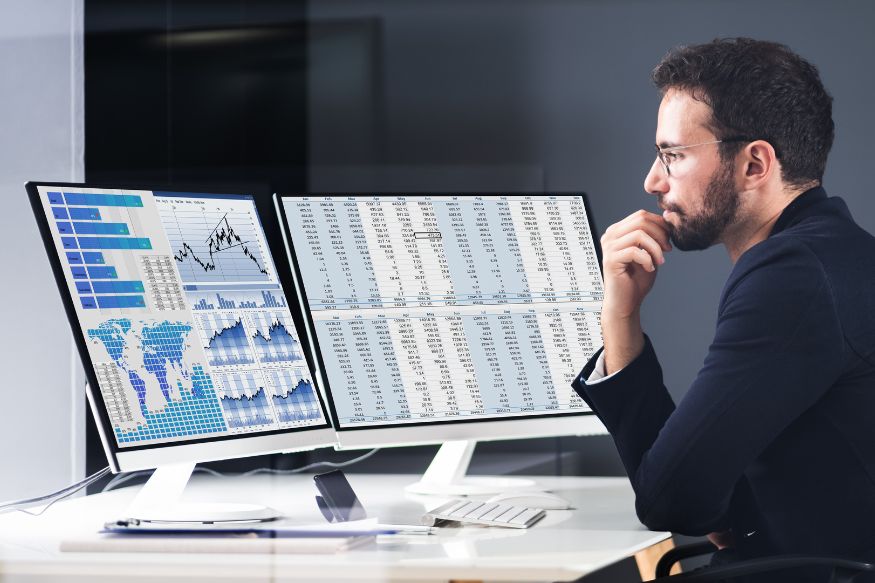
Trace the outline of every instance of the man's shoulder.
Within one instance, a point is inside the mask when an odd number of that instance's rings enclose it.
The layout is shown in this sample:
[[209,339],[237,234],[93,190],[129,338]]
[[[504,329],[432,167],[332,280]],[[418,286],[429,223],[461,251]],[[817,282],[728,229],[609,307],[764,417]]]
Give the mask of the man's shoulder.
[[721,307],[733,296],[755,297],[764,302],[774,302],[793,301],[809,295],[813,289],[819,288],[828,279],[822,256],[817,252],[806,238],[783,233],[762,241],[743,254],[736,263],[725,285],[721,299]]
[[875,256],[875,238],[856,223],[841,198],[832,197],[808,206],[805,210],[796,214],[791,223],[749,249],[740,257],[733,270],[730,280],[746,276],[763,269],[779,268],[789,265],[798,268],[824,272],[825,267],[841,263],[841,258],[867,258]]
[[821,265],[822,261],[812,243],[808,238],[791,231],[786,231],[766,239],[753,246],[740,256],[734,267],[730,276],[730,281],[764,270],[781,270],[790,267],[809,269],[815,269]]
[[806,297],[816,288],[825,285],[839,294],[868,286],[875,286],[875,238],[854,222],[843,201],[837,198],[830,198],[822,201],[796,216],[792,222],[746,251],[735,264],[724,288],[720,304],[738,293],[750,293],[777,301]]

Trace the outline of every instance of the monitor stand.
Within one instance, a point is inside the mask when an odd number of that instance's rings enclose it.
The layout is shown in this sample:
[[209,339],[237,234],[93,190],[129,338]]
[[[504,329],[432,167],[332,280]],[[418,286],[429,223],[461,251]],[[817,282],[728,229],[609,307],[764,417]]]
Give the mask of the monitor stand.
[[536,489],[536,483],[532,480],[520,478],[483,476],[484,477],[467,477],[466,473],[476,445],[474,440],[446,441],[440,448],[419,482],[407,486],[404,491],[415,494],[447,496],[490,495],[509,491]]
[[279,512],[269,507],[252,504],[232,503],[181,503],[180,499],[195,466],[194,462],[159,466],[142,488],[126,511],[124,518],[151,522],[192,523],[263,522],[283,517]]

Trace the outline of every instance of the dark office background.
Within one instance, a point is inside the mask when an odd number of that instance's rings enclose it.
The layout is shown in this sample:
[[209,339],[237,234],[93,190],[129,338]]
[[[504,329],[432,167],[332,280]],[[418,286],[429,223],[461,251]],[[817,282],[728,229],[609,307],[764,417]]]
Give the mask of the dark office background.
[[[597,225],[602,229],[637,208],[656,208],[640,185],[653,160],[652,144],[659,98],[648,82],[649,70],[671,46],[725,36],[747,35],[786,43],[820,67],[824,81],[835,98],[837,136],[824,184],[831,194],[844,196],[859,222],[875,233],[875,205],[861,171],[871,165],[875,118],[872,112],[875,5],[862,1],[827,1],[577,0],[320,0],[311,2],[282,0],[85,0],[85,179],[96,182],[265,182],[282,191],[584,191],[589,193]],[[671,254],[645,307],[643,319],[663,364],[667,386],[680,399],[698,369],[712,335],[717,299],[731,265],[722,247],[700,253]],[[482,443],[472,465],[472,472],[623,475],[609,437],[570,438]],[[422,471],[434,448],[384,450],[354,471]],[[288,467],[319,459],[344,459],[356,454],[322,452],[234,462],[234,469],[256,464]],[[106,465],[92,426],[89,435],[88,472]]]

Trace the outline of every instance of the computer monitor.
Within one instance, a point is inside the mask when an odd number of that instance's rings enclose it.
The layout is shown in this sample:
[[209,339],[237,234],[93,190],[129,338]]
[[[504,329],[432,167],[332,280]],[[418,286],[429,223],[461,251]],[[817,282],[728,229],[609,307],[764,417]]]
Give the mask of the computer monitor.
[[84,366],[88,384],[87,396],[112,472],[158,468],[131,513],[183,520],[267,518],[271,511],[246,505],[220,508],[182,508],[166,502],[179,496],[196,462],[280,452],[307,450],[336,443],[315,378],[307,361],[251,194],[174,192],[145,188],[135,190],[74,184],[30,182],[26,185]]
[[463,479],[476,440],[604,433],[605,428],[569,384],[601,343],[600,312],[603,293],[599,252],[584,194],[538,194],[372,195],[322,194],[302,196],[276,196],[299,298],[316,356],[317,374],[326,390],[339,448],[445,443],[421,482],[409,488],[414,492],[462,494],[500,490],[511,486],[510,482]]

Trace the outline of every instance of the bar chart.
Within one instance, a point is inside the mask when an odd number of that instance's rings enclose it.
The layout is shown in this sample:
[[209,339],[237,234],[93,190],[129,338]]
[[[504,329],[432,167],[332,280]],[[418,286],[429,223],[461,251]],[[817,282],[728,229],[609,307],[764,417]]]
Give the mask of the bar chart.
[[[64,255],[73,278],[81,307],[85,309],[121,309],[146,307],[144,282],[138,279],[120,279],[116,267],[106,262],[104,251],[119,251],[152,250],[152,241],[147,237],[132,236],[135,232],[128,221],[117,219],[124,218],[126,209],[139,210],[143,208],[143,199],[138,195],[95,193],[61,192],[52,191],[47,193],[51,211],[64,250]],[[117,217],[110,220],[109,215]]]

